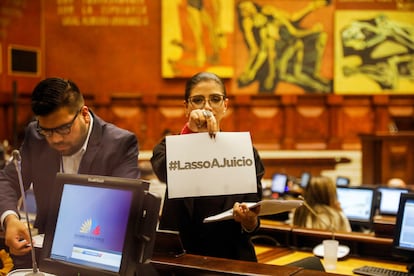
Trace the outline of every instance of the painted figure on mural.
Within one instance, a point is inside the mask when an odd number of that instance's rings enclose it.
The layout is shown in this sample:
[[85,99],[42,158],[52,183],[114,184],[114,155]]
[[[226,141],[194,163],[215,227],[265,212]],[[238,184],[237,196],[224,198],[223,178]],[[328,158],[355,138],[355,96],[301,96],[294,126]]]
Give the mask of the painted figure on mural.
[[[219,42],[220,32],[220,28],[218,28],[217,20],[214,20],[219,17],[220,9],[220,2],[216,0],[211,1],[213,12],[212,14],[207,12],[204,6],[203,0],[187,0],[187,11],[188,17],[187,17],[189,25],[192,31],[195,45],[195,63],[197,66],[201,66],[205,64],[207,57],[211,63],[216,64],[219,58],[219,50],[220,46]],[[207,28],[209,40],[211,44],[211,54],[208,58],[207,55],[205,47],[203,41],[203,24]]]
[[269,5],[259,5],[251,1],[242,1],[237,6],[240,26],[249,54],[245,68],[238,78],[238,83],[240,87],[246,86],[257,80],[260,84],[259,92],[273,92],[280,81],[287,82],[301,87],[307,92],[317,92],[330,93],[332,89],[331,80],[323,78],[320,74],[323,54],[326,46],[327,35],[321,24],[316,23],[310,28],[301,28],[301,21],[311,12],[321,7],[329,5],[331,1],[319,0],[310,2],[307,6],[293,14]]
[[357,66],[349,66],[347,65],[343,66],[343,72],[344,76],[350,76],[358,74],[364,75],[372,80],[377,83],[382,90],[394,90],[400,88],[400,79],[406,79],[413,83],[414,79],[414,55],[410,54],[406,55],[404,54],[402,55],[395,55],[381,59],[377,60],[374,64],[368,63]]
[[401,79],[408,79],[411,83],[414,79],[414,25],[392,20],[385,14],[379,14],[373,18],[366,20],[355,20],[342,29],[341,36],[343,47],[343,53],[344,57],[349,57],[353,56],[358,57],[359,61],[357,65],[344,65],[342,69],[344,76],[363,75],[375,82],[383,90],[393,90],[398,89]]
[[222,1],[218,0],[164,0],[163,3],[163,41],[163,77],[169,77],[186,76],[196,71],[208,68],[211,72],[216,70],[210,68],[222,68],[217,73],[229,77],[233,74],[230,65],[223,60],[223,49],[228,49],[227,35],[233,32],[233,10],[234,4],[233,0]]

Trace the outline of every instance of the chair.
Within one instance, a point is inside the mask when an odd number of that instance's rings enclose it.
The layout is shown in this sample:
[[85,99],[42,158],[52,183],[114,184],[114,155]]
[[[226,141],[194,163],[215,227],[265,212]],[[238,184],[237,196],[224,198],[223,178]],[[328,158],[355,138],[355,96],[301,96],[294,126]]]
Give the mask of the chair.
[[266,245],[276,246],[280,246],[280,244],[277,240],[270,236],[266,235],[262,235],[258,234],[251,237],[250,236],[250,241],[253,245],[257,244]]

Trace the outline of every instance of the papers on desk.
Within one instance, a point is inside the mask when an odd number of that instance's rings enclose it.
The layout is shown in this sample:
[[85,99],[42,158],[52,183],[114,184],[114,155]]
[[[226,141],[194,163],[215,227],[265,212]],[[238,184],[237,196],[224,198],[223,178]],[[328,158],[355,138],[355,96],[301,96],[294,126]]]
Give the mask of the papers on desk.
[[34,236],[33,237],[34,243],[34,247],[38,248],[42,248],[43,246],[44,238],[44,234],[39,234]]
[[[288,211],[299,207],[303,204],[303,200],[263,200],[256,203],[252,202],[246,203],[250,209],[254,208],[260,205],[260,211],[259,216],[270,215]],[[231,219],[233,218],[233,208],[226,211],[216,215],[205,218],[203,222],[206,223],[219,221]]]

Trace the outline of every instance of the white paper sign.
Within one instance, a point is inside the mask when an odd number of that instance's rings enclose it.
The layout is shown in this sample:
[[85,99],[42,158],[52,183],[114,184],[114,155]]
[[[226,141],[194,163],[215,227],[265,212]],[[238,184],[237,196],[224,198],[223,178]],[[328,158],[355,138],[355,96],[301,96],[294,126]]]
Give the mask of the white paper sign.
[[168,198],[174,198],[235,194],[252,193],[257,193],[255,164],[250,132],[217,132],[215,139],[210,138],[209,133],[199,133],[180,135],[166,136],[166,143],[168,188]]

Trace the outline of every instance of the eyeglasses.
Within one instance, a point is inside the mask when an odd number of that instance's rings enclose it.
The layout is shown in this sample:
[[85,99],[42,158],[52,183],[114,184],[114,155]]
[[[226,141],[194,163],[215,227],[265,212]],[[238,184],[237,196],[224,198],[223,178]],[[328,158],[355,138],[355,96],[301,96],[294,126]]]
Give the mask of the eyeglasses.
[[[221,94],[213,94],[208,96],[208,102],[211,107],[215,108],[220,106],[225,98],[225,96]],[[196,96],[189,97],[188,100],[195,108],[202,108],[204,107],[206,103],[206,99],[204,96],[200,95],[196,95]]]
[[81,110],[79,110],[75,115],[73,119],[68,123],[67,123],[55,128],[44,128],[39,126],[39,121],[37,121],[37,125],[36,129],[38,133],[46,137],[50,137],[54,134],[52,133],[57,133],[60,135],[66,135],[70,134],[72,126]]

